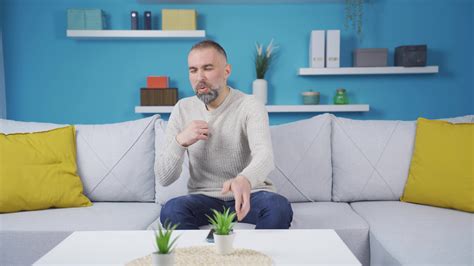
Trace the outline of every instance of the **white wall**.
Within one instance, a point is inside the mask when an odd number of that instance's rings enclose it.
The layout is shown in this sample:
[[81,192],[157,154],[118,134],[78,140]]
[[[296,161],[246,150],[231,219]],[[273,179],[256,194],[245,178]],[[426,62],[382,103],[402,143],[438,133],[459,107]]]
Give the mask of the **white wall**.
[[0,29],[0,118],[6,118],[6,98],[5,79],[4,71],[3,50],[3,43],[2,32]]

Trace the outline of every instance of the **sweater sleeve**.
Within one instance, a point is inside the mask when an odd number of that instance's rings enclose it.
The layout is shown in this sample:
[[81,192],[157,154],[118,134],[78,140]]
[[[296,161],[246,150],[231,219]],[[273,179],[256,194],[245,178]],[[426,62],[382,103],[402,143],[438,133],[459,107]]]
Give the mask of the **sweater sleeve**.
[[259,102],[252,96],[248,96],[249,98],[245,109],[247,114],[246,117],[246,131],[248,142],[251,152],[251,161],[242,171],[239,175],[245,176],[250,181],[252,188],[264,182],[268,175],[274,168],[273,153],[269,123],[268,113],[267,112],[264,105]]
[[175,106],[170,116],[166,130],[166,138],[164,146],[159,153],[157,150],[154,171],[158,181],[163,186],[168,186],[178,179],[181,173],[184,156],[186,149],[177,142],[176,137],[181,131],[183,126],[181,124],[182,119],[180,115],[180,106],[178,102]]

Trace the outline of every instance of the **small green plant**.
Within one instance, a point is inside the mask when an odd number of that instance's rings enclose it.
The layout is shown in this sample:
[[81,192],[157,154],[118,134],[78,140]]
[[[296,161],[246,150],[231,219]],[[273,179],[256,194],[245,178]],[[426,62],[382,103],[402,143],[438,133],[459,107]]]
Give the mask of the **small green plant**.
[[214,209],[211,209],[213,213],[213,217],[206,215],[207,216],[215,231],[216,236],[217,235],[229,235],[229,234],[232,230],[234,224],[233,223],[236,213],[234,212],[230,213],[230,208],[225,208],[224,206],[224,211],[220,212]]
[[179,238],[179,236],[175,238],[170,242],[172,233],[176,229],[179,224],[172,225],[171,223],[167,222],[166,221],[163,228],[159,223],[158,227],[158,231],[155,231],[155,240],[157,249],[157,253],[162,254],[168,254],[172,252],[173,250],[173,246],[178,238]]
[[279,47],[273,46],[273,38],[265,50],[262,44],[256,43],[255,65],[257,79],[264,79],[266,73],[270,65],[273,60],[274,54],[274,50]]

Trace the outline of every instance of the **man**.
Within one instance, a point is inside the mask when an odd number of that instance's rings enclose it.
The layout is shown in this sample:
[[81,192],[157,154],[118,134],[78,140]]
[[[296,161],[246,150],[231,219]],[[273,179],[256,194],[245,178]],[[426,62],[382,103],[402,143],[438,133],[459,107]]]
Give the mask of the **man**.
[[227,62],[227,56],[223,48],[215,41],[205,40],[194,45],[188,55],[189,79],[196,96],[186,98],[179,101],[170,116],[166,132],[167,138],[166,146],[158,157],[155,167],[155,172],[160,183],[165,186],[174,182],[180,175],[185,151],[189,157],[190,180],[188,182],[189,195],[172,199],[163,206],[160,218],[162,223],[169,222],[179,225],[178,229],[197,229],[201,226],[210,224],[206,215],[212,216],[211,208],[222,212],[224,206],[236,212],[238,221],[255,224],[257,229],[287,229],[290,225],[293,213],[288,200],[274,191],[272,184],[266,177],[274,168],[271,140],[267,113],[264,106],[253,97],[231,88],[226,84],[231,72],[231,67]]

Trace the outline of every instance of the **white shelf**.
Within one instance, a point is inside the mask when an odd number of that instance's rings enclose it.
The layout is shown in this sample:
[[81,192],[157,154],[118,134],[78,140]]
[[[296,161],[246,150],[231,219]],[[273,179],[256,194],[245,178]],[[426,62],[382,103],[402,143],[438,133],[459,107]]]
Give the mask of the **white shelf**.
[[[267,105],[266,108],[269,113],[286,113],[309,112],[366,112],[370,110],[369,105],[365,104],[352,104],[348,105]],[[171,113],[173,106],[135,106],[135,113]]]
[[422,74],[439,73],[439,66],[413,67],[396,67],[352,67],[330,68],[300,68],[298,72],[299,75],[363,75],[386,74]]
[[174,106],[136,106],[135,109],[135,113],[171,113],[172,110]]
[[369,105],[365,104],[353,104],[349,105],[267,105],[266,108],[269,113],[284,113],[305,112],[365,112],[369,111]]
[[307,4],[314,3],[326,3],[341,2],[344,0],[137,0],[137,2],[144,4],[302,4],[309,3]]
[[151,39],[174,38],[203,38],[206,36],[206,32],[203,30],[171,30],[167,31],[159,30],[67,30],[67,37],[79,39]]

